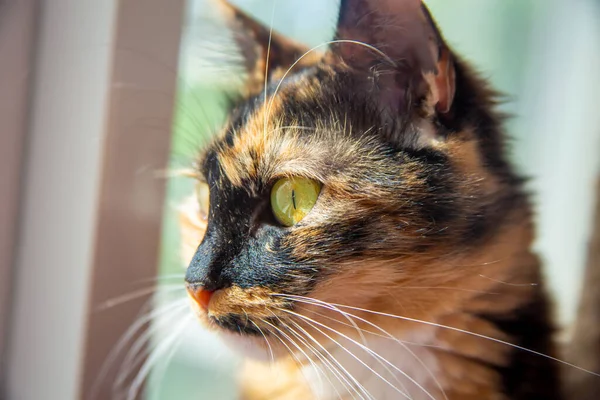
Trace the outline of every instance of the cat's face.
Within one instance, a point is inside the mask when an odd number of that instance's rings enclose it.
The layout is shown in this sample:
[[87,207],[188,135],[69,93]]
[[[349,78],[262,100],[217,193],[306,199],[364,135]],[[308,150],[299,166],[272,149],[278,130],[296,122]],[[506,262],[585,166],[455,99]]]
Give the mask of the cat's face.
[[[489,114],[490,99],[448,49],[420,1],[342,0],[336,44],[322,56],[273,34],[268,53],[268,29],[258,25],[233,8],[226,9],[248,63],[249,79],[247,96],[236,106],[225,129],[204,152],[199,164],[200,212],[193,246],[197,246],[185,278],[200,319],[219,330],[251,337],[274,332],[293,316],[304,315],[316,321],[342,317],[316,303],[320,301],[386,312],[395,303],[401,302],[406,315],[426,314],[444,306],[438,294],[413,288],[456,285],[472,277],[469,261],[485,262],[481,248],[503,227],[497,216],[519,205],[518,183],[503,160],[501,140],[490,133],[497,129],[495,116]],[[267,52],[270,57],[266,87],[263,79]],[[500,247],[489,251],[490,261],[503,251]],[[481,136],[479,132],[488,124],[490,136]],[[308,52],[291,70],[287,68]]]

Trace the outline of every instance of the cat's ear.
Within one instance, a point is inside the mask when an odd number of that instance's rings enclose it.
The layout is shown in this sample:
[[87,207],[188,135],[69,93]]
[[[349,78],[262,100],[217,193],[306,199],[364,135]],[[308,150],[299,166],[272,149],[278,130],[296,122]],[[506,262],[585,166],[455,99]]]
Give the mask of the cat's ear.
[[[234,41],[240,49],[248,76],[246,87],[248,94],[256,94],[264,87],[265,79],[269,81],[275,77],[283,75],[287,69],[305,53],[309,50],[306,46],[289,39],[265,26],[238,8],[223,0],[217,0],[220,4],[228,26],[232,31]],[[300,63],[305,64],[311,60],[307,58]]]
[[341,0],[336,37],[337,42],[332,45],[332,54],[346,66],[351,73],[355,75],[362,89],[372,94],[381,102],[382,106],[393,113],[403,113],[416,105],[441,114],[446,114],[451,110],[455,89],[455,73],[452,56],[427,9],[421,0]]

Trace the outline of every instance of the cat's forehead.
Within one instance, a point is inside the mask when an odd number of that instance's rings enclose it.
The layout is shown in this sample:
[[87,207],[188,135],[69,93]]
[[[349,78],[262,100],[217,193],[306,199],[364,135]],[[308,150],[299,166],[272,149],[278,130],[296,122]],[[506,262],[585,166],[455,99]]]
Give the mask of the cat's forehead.
[[301,175],[320,179],[318,165],[322,164],[331,148],[323,145],[329,143],[333,145],[334,136],[343,132],[330,107],[326,105],[329,97],[335,97],[331,88],[323,84],[323,80],[314,73],[300,73],[293,76],[282,85],[276,83],[267,88],[267,96],[260,95],[242,104],[208,151],[218,165],[220,173],[235,186],[243,186],[250,182],[267,182],[282,176]]

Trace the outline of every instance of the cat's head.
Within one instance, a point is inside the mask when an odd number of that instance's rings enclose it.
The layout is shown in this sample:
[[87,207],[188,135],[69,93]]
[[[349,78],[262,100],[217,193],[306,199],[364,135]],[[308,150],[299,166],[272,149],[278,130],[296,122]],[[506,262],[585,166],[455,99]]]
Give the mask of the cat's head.
[[344,319],[331,308],[331,303],[385,312],[401,306],[405,315],[425,315],[462,299],[460,290],[443,297],[434,287],[457,287],[476,277],[477,267],[511,254],[510,240],[530,242],[526,234],[499,241],[495,239],[508,230],[509,219],[525,209],[519,181],[505,161],[499,118],[493,113],[494,95],[448,48],[425,6],[418,0],[342,0],[336,37],[325,52],[304,47],[262,26],[234,7],[224,7],[248,70],[246,93],[233,110],[225,129],[204,152],[198,164],[200,212],[187,235],[196,249],[187,271],[187,286],[202,321],[216,329],[249,337],[272,333],[292,323],[309,323],[301,315],[325,324],[327,318]]

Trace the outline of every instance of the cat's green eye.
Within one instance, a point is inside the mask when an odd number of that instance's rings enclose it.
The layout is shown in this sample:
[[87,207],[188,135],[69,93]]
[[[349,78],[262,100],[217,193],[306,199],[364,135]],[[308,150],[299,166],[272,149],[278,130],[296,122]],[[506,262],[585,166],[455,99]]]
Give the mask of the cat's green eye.
[[196,185],[196,195],[198,203],[200,215],[203,219],[207,219],[208,217],[210,202],[210,194],[209,185],[204,182],[198,182]]
[[293,226],[303,219],[313,208],[319,195],[321,188],[321,184],[314,180],[301,177],[294,177],[292,178],[283,178],[276,182],[271,191],[271,206],[275,217],[283,226]]

